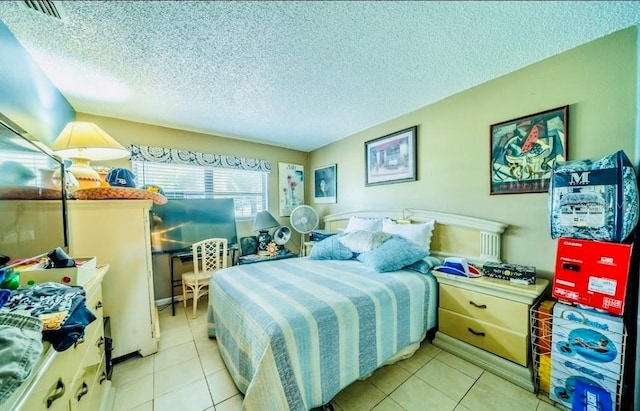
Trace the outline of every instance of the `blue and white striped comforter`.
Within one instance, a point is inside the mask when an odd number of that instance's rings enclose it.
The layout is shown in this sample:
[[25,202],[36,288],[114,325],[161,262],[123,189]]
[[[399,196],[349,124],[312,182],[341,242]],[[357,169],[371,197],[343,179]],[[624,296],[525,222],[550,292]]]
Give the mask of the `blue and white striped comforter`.
[[211,277],[208,316],[210,336],[216,336],[221,354],[234,381],[245,396],[243,405],[245,410],[306,410],[327,403],[342,389],[359,378],[367,376],[405,346],[420,341],[428,330],[436,325],[436,282],[432,276],[404,270],[390,273],[376,273],[359,261],[311,260],[305,257],[231,267],[217,272]]

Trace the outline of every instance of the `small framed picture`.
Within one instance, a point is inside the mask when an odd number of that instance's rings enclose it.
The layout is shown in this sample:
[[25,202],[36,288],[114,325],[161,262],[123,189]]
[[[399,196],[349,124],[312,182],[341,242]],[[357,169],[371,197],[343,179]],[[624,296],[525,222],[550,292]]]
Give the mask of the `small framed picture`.
[[365,185],[368,186],[413,181],[417,180],[417,153],[416,149],[417,131],[417,125],[397,132],[365,142]]
[[490,126],[490,194],[540,193],[548,191],[554,162],[567,160],[567,149],[569,134],[569,105],[556,108],[499,123]]
[[314,202],[319,204],[326,203],[337,203],[337,165],[335,164],[314,169]]

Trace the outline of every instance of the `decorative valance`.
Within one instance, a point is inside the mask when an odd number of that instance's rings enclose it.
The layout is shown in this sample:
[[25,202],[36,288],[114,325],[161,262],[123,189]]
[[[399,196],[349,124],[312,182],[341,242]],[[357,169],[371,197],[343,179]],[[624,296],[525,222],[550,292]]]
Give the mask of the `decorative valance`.
[[197,152],[166,148],[135,145],[126,145],[131,153],[131,160],[136,161],[141,161],[192,165],[223,168],[268,172],[267,173],[271,172],[272,165],[270,161],[264,160]]

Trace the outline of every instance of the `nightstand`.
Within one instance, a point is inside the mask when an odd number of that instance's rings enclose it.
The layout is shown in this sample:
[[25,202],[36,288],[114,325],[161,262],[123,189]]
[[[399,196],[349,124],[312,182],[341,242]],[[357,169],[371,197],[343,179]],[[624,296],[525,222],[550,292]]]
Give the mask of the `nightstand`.
[[433,272],[439,284],[438,332],[433,340],[433,344],[494,373],[534,393],[533,373],[530,364],[530,335],[529,310],[542,296],[550,282],[545,279],[538,279],[534,285],[522,285],[512,284],[508,281],[484,277],[470,278]]
[[303,256],[309,256],[314,245],[315,245],[316,241],[305,241],[303,244]]

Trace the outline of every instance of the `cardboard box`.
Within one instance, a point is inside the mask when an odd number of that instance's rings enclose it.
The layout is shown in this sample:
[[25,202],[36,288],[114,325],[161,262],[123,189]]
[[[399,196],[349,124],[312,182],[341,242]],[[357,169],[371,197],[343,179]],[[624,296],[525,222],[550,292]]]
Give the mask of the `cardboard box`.
[[553,310],[552,343],[551,357],[552,361],[552,369],[560,363],[569,362],[577,367],[582,367],[586,370],[590,370],[594,374],[605,374],[616,382],[620,376],[624,334],[624,326],[622,318],[586,309],[575,307],[560,303],[556,303]]
[[549,354],[551,350],[552,324],[552,314],[553,308],[556,302],[551,300],[545,300],[540,303],[536,312],[537,327],[535,327],[536,335],[535,335],[538,348],[540,354]]
[[616,398],[618,379],[612,379],[610,374],[602,372],[598,372],[578,364],[569,360],[557,361],[554,359],[552,353],[551,376],[549,398],[568,407],[572,406],[576,392],[576,385],[580,382],[596,387],[610,395],[610,398]]
[[536,271],[535,267],[504,263],[487,262],[482,267],[485,276],[492,278],[504,279],[516,283],[532,285],[536,283]]
[[606,311],[616,315],[622,315],[624,310],[624,303],[632,248],[631,244],[622,244],[597,241],[562,238],[558,240],[555,271],[553,280],[552,295],[559,300],[573,302]]
[[611,393],[597,386],[592,385],[580,380],[576,382],[572,406],[572,411],[613,411],[614,408]]
[[97,264],[95,257],[79,257],[75,259],[77,267],[44,269],[44,263],[40,264],[21,271],[19,275],[20,287],[26,287],[37,284],[47,282],[56,282],[71,286],[82,286],[87,282],[95,275]]

